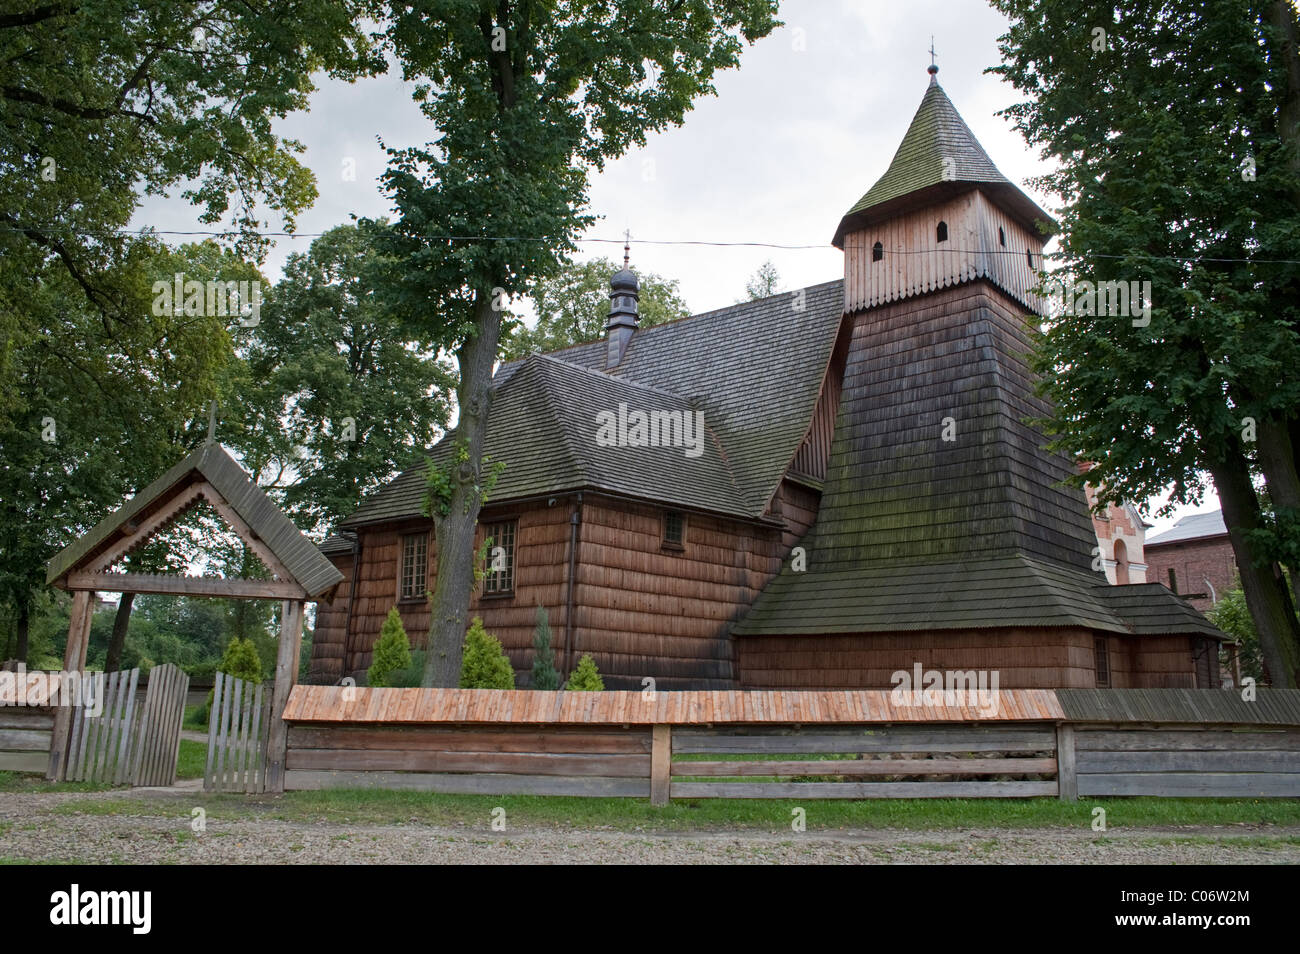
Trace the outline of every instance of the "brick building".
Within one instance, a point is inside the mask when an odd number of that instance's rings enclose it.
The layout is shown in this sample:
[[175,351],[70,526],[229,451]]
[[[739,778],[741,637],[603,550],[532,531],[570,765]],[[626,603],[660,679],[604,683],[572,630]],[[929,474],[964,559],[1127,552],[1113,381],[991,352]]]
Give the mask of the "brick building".
[[1221,511],[1189,515],[1181,519],[1169,530],[1146,541],[1145,551],[1149,580],[1163,584],[1202,611],[1208,610],[1227,591],[1233,587],[1238,574],[1233,552]]

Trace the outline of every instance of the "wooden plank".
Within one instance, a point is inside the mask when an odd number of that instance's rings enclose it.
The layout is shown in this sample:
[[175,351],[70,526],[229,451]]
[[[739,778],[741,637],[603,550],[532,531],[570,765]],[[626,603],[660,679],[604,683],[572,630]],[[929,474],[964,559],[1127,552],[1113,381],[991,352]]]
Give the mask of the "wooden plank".
[[606,754],[651,754],[651,729],[644,727],[585,730],[561,726],[532,729],[512,725],[503,729],[488,727],[411,727],[407,728],[337,727],[296,725],[289,728],[289,748],[367,749],[372,748],[419,750],[527,752]]
[[695,782],[672,782],[671,798],[780,798],[784,799],[843,798],[905,798],[952,797],[975,798],[1056,796],[1058,789],[1056,781],[903,782],[825,783],[772,782],[764,783]]
[[819,728],[805,733],[791,731],[767,734],[702,733],[697,730],[679,730],[673,734],[674,754],[725,754],[918,753],[996,751],[1055,751],[1054,729],[1005,729],[984,731],[974,728],[963,731],[963,727],[921,729],[836,732]]
[[671,727],[667,725],[655,725],[652,729],[652,754],[650,768],[651,790],[651,803],[655,805],[666,805],[669,801],[670,775],[672,764],[672,756]]
[[1076,802],[1078,795],[1075,737],[1074,726],[1063,724],[1057,727],[1057,757],[1059,765],[1058,777],[1059,789],[1059,798],[1064,801]]
[[53,735],[52,731],[28,730],[8,730],[0,729],[0,751],[40,751],[48,754],[51,740]]
[[254,688],[252,700],[252,721],[249,732],[250,758],[250,770],[244,791],[248,793],[260,793],[265,770],[263,744],[263,686],[259,681]]
[[1294,730],[1252,730],[1238,732],[1215,730],[1104,730],[1078,729],[1076,733],[1076,748],[1081,752],[1095,750],[1105,751],[1218,750],[1239,751],[1300,750],[1300,731]]
[[205,791],[211,792],[215,790],[214,758],[216,749],[217,733],[219,718],[219,701],[221,697],[225,675],[224,671],[216,671],[213,692],[213,700],[209,714],[208,745],[206,757],[203,787]]
[[495,775],[469,775],[381,772],[345,772],[289,770],[284,775],[284,790],[357,789],[378,788],[400,790],[415,790],[459,794],[516,794],[647,798],[649,794],[649,778],[568,778],[551,776]]
[[[70,615],[69,632],[65,651],[64,671],[84,671],[84,660],[87,647],[94,599],[94,591],[82,591],[74,594]],[[66,763],[72,719],[71,707],[61,706],[55,710],[52,742],[48,758],[47,779],[58,781],[64,780],[67,769]]]
[[51,710],[43,708],[30,708],[18,707],[12,708],[0,707],[0,730],[6,729],[27,730],[52,730],[54,723],[54,715]]
[[49,766],[49,752],[0,752],[0,771],[31,772],[45,772]]
[[651,758],[645,755],[594,755],[476,752],[442,752],[382,750],[329,750],[315,749],[297,750],[290,748],[287,754],[287,768],[310,770],[444,772],[537,775],[632,777],[649,778]]
[[241,733],[242,729],[241,718],[244,711],[243,701],[248,692],[249,687],[246,681],[238,681],[233,696],[233,707],[231,717],[231,729],[229,741],[230,751],[229,761],[230,775],[227,791],[243,791],[243,776],[242,772],[244,756]]
[[1109,753],[1093,751],[1079,753],[1079,773],[1223,772],[1244,773],[1254,772],[1300,774],[1300,751],[1194,751],[1180,750],[1171,752],[1122,751]]
[[986,759],[845,760],[769,761],[678,761],[672,763],[672,776],[718,777],[741,776],[807,776],[830,775],[852,776],[893,775],[947,775],[1056,774],[1058,761],[1053,758],[992,758]]
[[282,717],[291,691],[296,681],[299,664],[299,650],[302,634],[304,605],[302,601],[285,600],[282,605],[282,621],[272,702],[267,750],[267,767],[266,790],[270,792],[284,791],[284,766],[287,744],[287,724]]
[[1139,795],[1185,797],[1300,797],[1300,776],[1293,774],[1140,773],[1136,774],[1080,774],[1079,779],[1079,796],[1106,796]]
[[303,600],[307,595],[304,588],[291,581],[227,579],[173,576],[154,574],[74,572],[66,577],[66,588],[76,593],[100,591],[125,591],[148,594],[223,597],[242,599],[279,599],[297,602]]
[[[128,784],[134,781],[133,763],[134,753],[132,749],[134,720],[137,715],[136,706],[136,695],[140,669],[136,668],[131,671],[127,693],[123,718],[123,729],[120,736],[117,754],[117,769],[114,780],[117,784]],[[138,746],[138,733],[134,739]]]
[[215,770],[215,792],[228,792],[226,774],[227,770],[226,766],[228,754],[229,723],[233,694],[240,681],[228,675],[224,685],[222,697],[218,700],[219,710],[219,718],[217,740],[217,762]]

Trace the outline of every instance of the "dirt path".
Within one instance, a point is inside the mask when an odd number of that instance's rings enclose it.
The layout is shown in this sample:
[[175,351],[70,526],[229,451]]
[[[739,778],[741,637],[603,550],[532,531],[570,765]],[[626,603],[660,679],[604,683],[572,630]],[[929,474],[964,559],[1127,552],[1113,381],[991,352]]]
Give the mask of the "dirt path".
[[533,826],[491,831],[488,825],[456,827],[408,823],[380,825],[270,819],[208,819],[205,832],[192,831],[192,809],[202,799],[198,792],[136,792],[131,807],[108,814],[93,814],[94,802],[111,799],[121,806],[121,793],[0,794],[0,858],[95,863],[418,863],[682,863],[837,863],[858,864],[897,863],[1300,864],[1300,828],[1237,826],[1120,830],[1103,833],[1068,829],[911,831],[888,829],[826,832],[760,831],[647,832],[589,831]]

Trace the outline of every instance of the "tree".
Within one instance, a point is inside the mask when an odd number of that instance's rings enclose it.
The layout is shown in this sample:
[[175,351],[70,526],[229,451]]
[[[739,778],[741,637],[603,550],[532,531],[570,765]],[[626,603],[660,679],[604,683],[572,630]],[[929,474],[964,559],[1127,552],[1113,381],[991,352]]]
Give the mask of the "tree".
[[482,447],[490,409],[492,373],[509,298],[529,294],[540,280],[557,273],[575,246],[575,237],[594,220],[587,210],[589,174],[656,131],[681,122],[696,97],[712,92],[715,72],[737,66],[744,43],[766,35],[775,27],[776,0],[690,0],[579,0],[561,5],[512,0],[428,0],[422,4],[389,3],[383,35],[440,138],[419,148],[393,149],[383,181],[399,217],[383,234],[388,273],[384,286],[407,321],[448,348],[458,365],[456,450],[432,477],[429,505],[437,546],[437,574],[432,606],[426,685],[449,686],[456,682],[473,578],[475,526],[489,483]]
[[[585,262],[565,264],[557,274],[538,280],[531,295],[538,317],[536,326],[530,329],[519,323],[512,327],[502,349],[503,360],[517,360],[530,354],[550,352],[602,338],[610,308],[609,279],[621,266],[606,258],[595,258]],[[689,312],[675,280],[666,279],[654,273],[638,274],[639,298],[639,327],[645,328],[687,316]]]
[[1224,594],[1206,614],[1207,618],[1217,627],[1237,641],[1242,676],[1261,680],[1264,676],[1258,636],[1242,590],[1237,586],[1230,590]]
[[763,263],[751,278],[747,280],[746,285],[747,300],[751,301],[769,297],[779,292],[780,276],[773,263],[769,260]]
[[367,675],[367,684],[372,687],[383,687],[389,685],[389,676],[408,667],[411,663],[410,644],[398,611],[395,606],[389,612],[381,628],[379,639],[375,645],[372,662]]
[[225,435],[240,449],[245,465],[303,529],[322,531],[353,512],[364,495],[388,481],[401,466],[433,444],[447,422],[455,376],[429,339],[407,338],[369,280],[376,275],[369,236],[353,225],[335,227],[313,241],[308,252],[290,255],[281,281],[267,294],[261,322],[253,328],[244,354],[246,362],[232,415],[239,428]]
[[1055,434],[1053,446],[1097,463],[1087,479],[1100,487],[1098,506],[1123,499],[1150,499],[1173,487],[1168,506],[1199,502],[1211,484],[1218,491],[1245,592],[1275,686],[1294,687],[1300,670],[1300,625],[1279,562],[1293,567],[1300,557],[1295,434],[1300,403],[1300,265],[1300,192],[1295,174],[1298,141],[1285,116],[1296,94],[1294,7],[1274,25],[1278,5],[1264,0],[1138,0],[1119,11],[1084,0],[993,0],[1011,23],[1001,42],[1004,65],[993,68],[1029,98],[1007,110],[1024,136],[1060,165],[1039,183],[1062,200],[1060,277],[1094,283],[1150,281],[1149,313],[1102,316],[1088,311],[1049,317],[1033,363],[1056,410],[1045,426]]
[[475,616],[464,640],[462,669],[458,682],[459,688],[511,689],[515,687],[515,673],[498,639],[485,631],[480,617]]
[[584,654],[581,658],[578,665],[570,676],[564,687],[566,691],[604,691],[604,685],[593,659],[589,654]]
[[548,616],[545,608],[539,605],[537,611],[537,619],[533,643],[535,654],[532,670],[531,687],[537,690],[556,690],[559,686],[559,675],[554,665],[554,654],[551,644],[551,632]]

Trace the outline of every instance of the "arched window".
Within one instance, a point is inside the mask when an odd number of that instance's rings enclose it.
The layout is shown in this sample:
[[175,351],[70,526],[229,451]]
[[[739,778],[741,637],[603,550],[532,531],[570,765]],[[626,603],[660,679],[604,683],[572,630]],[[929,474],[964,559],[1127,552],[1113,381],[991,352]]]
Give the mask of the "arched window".
[[1026,248],[1026,254],[1027,262],[1030,268],[1034,268],[1034,263],[1033,259],[1032,250]]
[[1004,228],[1000,227],[998,231],[1000,246],[1005,247],[1006,245],[1006,241]]
[[944,242],[948,240],[948,227],[945,221],[940,221],[937,226],[936,231],[936,237],[938,242]]
[[877,242],[873,245],[872,252],[872,261],[880,261],[883,257],[883,248],[882,243]]
[[1129,564],[1126,545],[1122,540],[1115,540],[1113,550],[1115,565],[1115,585],[1127,585],[1129,581]]

